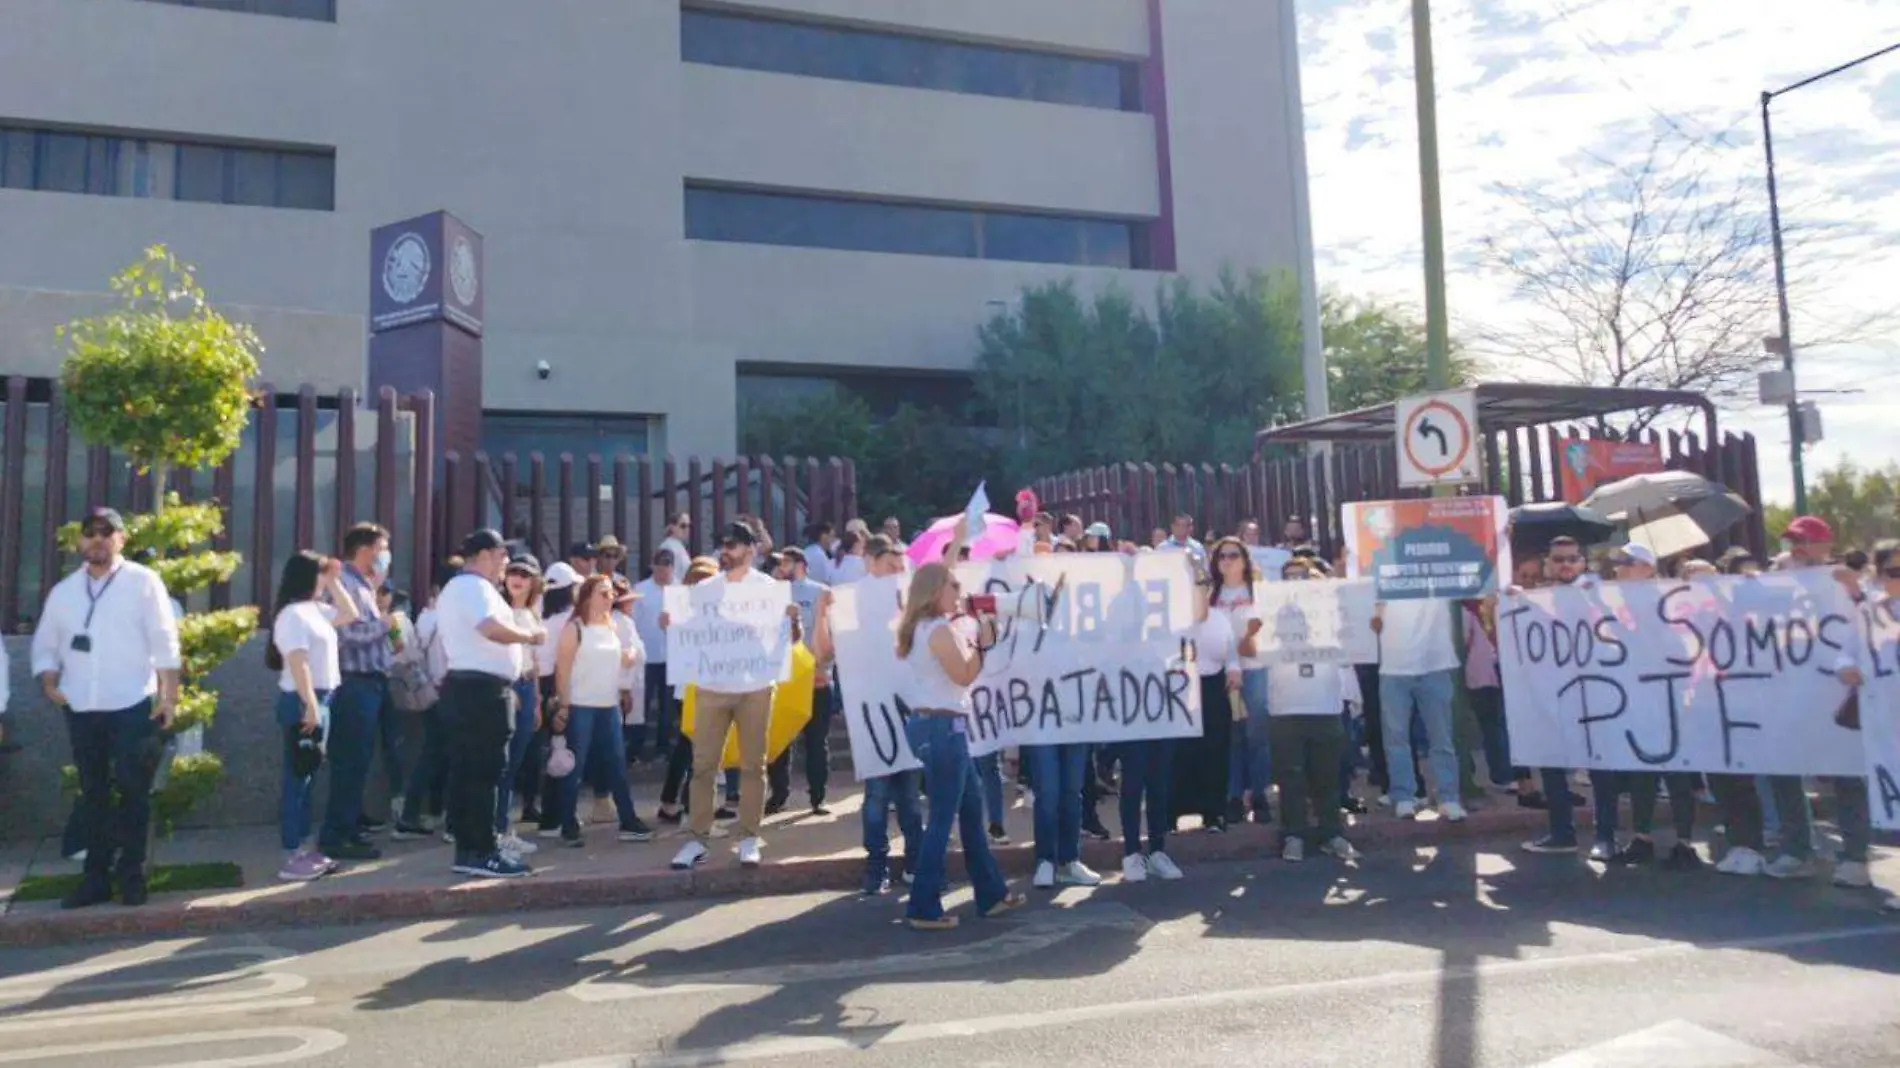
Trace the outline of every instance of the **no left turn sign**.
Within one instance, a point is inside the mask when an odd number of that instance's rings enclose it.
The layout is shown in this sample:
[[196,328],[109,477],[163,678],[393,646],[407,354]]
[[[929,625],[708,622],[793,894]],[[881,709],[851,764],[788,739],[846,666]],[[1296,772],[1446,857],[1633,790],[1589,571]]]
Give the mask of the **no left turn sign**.
[[1467,390],[1407,397],[1395,402],[1395,423],[1399,484],[1404,487],[1470,483],[1478,480],[1476,407],[1474,394]]

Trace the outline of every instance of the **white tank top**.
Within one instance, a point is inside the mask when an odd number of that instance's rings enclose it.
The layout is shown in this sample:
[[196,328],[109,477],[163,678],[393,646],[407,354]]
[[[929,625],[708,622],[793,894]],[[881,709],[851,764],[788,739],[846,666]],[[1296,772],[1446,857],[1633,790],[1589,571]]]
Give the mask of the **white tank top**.
[[619,703],[622,647],[618,634],[611,623],[579,626],[580,636],[570,671],[569,698],[574,707],[617,708]]
[[968,687],[958,685],[952,681],[930,647],[930,641],[937,630],[949,626],[944,619],[932,619],[919,623],[907,661],[911,671],[911,679],[905,697],[912,709],[954,710],[969,713],[971,706]]

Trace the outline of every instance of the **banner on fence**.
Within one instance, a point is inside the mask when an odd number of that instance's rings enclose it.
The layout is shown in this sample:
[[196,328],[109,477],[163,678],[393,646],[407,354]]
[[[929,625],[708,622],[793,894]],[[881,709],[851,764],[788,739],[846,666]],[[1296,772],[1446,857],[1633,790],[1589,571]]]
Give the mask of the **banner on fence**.
[[1566,503],[1579,504],[1599,486],[1633,475],[1665,470],[1660,446],[1653,442],[1620,442],[1600,440],[1575,439],[1564,442],[1559,466],[1562,497]]
[[1508,510],[1501,497],[1488,496],[1347,503],[1342,506],[1342,525],[1348,536],[1350,577],[1372,577],[1379,600],[1478,598],[1497,591],[1499,573],[1510,574],[1508,541],[1504,536]]
[[1696,581],[1623,582],[1549,588],[1506,595],[1498,610],[1498,640],[1513,763],[1533,767],[1803,775],[1861,775],[1866,770],[1861,735],[1834,722],[1848,689],[1835,674],[1860,641],[1856,607],[1829,572],[1818,569]]
[[1879,596],[1860,605],[1863,647],[1858,662],[1864,679],[1860,692],[1860,724],[1866,758],[1872,822],[1877,827],[1900,830],[1900,602]]
[[895,654],[896,630],[908,576],[863,579],[834,587],[828,617],[838,675],[839,697],[846,720],[854,772],[859,782],[922,766],[909,747],[903,724],[909,710],[903,698],[910,670]]
[[1372,628],[1375,600],[1372,580],[1359,579],[1339,581],[1258,582],[1254,589],[1254,612],[1263,624],[1257,639],[1258,656],[1272,663],[1378,663],[1378,635]]
[[761,689],[790,678],[792,642],[787,614],[790,603],[790,586],[782,581],[729,584],[722,575],[692,586],[676,585],[665,589],[665,607],[668,618],[667,681],[671,686],[708,685],[723,689]]

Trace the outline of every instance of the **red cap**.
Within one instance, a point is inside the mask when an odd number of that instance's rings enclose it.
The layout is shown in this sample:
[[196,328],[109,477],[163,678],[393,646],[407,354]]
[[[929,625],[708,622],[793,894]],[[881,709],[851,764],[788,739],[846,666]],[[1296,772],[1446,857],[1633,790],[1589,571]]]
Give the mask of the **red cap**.
[[1796,518],[1791,522],[1784,533],[1784,537],[1794,542],[1807,543],[1831,543],[1834,539],[1831,527],[1819,517],[1807,515]]

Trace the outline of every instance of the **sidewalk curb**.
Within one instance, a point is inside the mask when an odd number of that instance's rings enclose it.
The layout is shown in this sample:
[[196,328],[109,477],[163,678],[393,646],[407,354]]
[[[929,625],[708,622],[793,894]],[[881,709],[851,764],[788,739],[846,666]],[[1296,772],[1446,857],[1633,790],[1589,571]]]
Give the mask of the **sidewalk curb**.
[[[749,870],[723,864],[691,871],[523,879],[503,882],[466,882],[365,891],[319,893],[227,903],[204,899],[190,903],[158,903],[131,910],[111,904],[77,912],[40,912],[0,916],[0,947],[23,947],[117,939],[152,939],[220,934],[280,927],[339,925],[635,904],[694,898],[777,895],[858,889],[863,872],[862,855],[793,860]],[[1546,824],[1542,811],[1501,808],[1473,813],[1465,823],[1402,821],[1385,817],[1347,829],[1356,845],[1369,851],[1387,847],[1537,832]],[[1182,865],[1273,857],[1277,854],[1278,828],[1244,824],[1220,836],[1192,831],[1171,839],[1169,853]],[[1084,858],[1110,878],[1118,876],[1122,850],[1119,841],[1084,841]],[[1005,875],[1027,877],[1034,868],[1033,847],[1025,842],[994,850]],[[952,875],[961,875],[960,853],[951,852]],[[310,887],[347,886],[347,880],[313,883]]]

